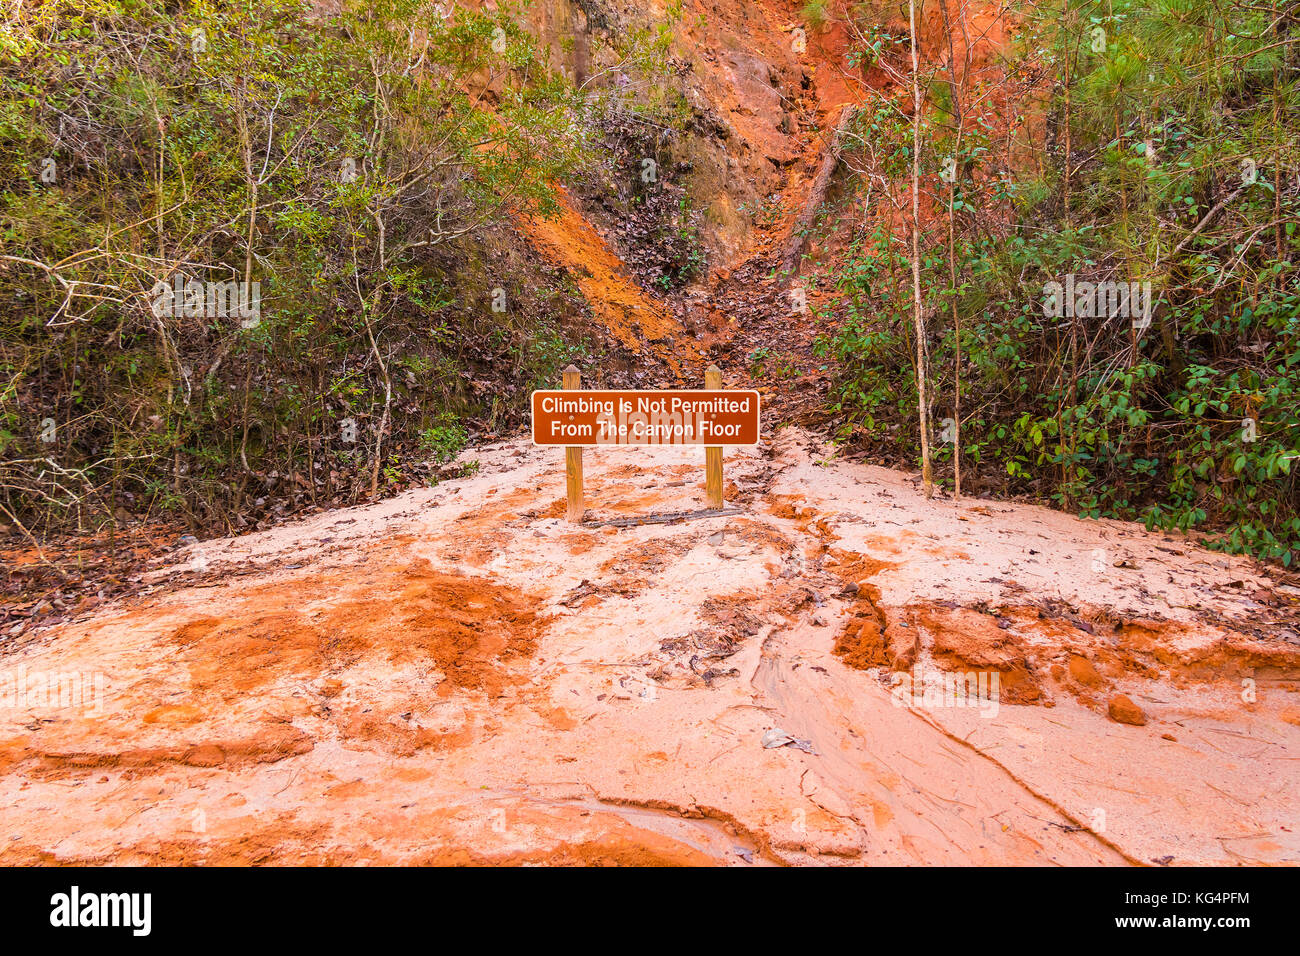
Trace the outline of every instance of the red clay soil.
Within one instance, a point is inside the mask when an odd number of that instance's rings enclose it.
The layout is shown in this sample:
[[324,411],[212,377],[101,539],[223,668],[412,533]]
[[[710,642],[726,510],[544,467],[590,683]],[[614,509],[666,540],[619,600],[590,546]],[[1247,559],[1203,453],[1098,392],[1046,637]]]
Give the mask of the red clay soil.
[[[924,499],[909,476],[834,460],[811,439],[787,431],[760,450],[728,454],[728,476],[749,512],[637,527],[576,527],[550,514],[563,480],[553,451],[516,443],[478,450],[478,474],[371,506],[194,547],[177,566],[152,571],[150,593],[36,632],[4,655],[0,689],[12,697],[17,675],[103,678],[89,699],[63,701],[38,680],[0,711],[0,863],[205,863],[726,864],[963,863],[1300,862],[1291,752],[1300,740],[1299,596],[1246,561],[1204,551],[1178,538],[1176,562],[1166,556],[1170,538],[1117,522],[1088,522],[1028,506]],[[687,511],[704,503],[700,466],[691,449],[596,449],[586,456],[589,502],[598,520],[633,501],[642,514]],[[1000,698],[961,709],[898,696],[898,678],[996,672]],[[1101,547],[1123,557],[1125,567],[1089,574],[1086,558]],[[811,752],[762,744],[771,729],[810,741]],[[184,570],[200,555],[213,571],[199,582]]]

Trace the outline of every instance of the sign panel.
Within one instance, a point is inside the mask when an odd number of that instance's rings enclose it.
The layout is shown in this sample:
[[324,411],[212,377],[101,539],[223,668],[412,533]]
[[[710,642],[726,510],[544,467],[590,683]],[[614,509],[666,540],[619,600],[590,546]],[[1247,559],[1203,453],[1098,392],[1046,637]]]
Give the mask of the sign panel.
[[759,392],[749,390],[539,390],[532,393],[532,436],[534,444],[560,446],[648,445],[756,445],[759,440]]

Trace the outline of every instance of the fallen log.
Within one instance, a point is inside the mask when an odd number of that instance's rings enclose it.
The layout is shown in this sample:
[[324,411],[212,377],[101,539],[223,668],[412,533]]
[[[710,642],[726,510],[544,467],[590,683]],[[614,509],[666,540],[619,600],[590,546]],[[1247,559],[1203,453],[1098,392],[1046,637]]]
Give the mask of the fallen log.
[[815,221],[818,208],[823,202],[833,180],[843,147],[844,132],[856,117],[857,107],[851,104],[844,108],[800,212],[794,223],[779,264],[780,273],[787,285],[798,273],[798,268],[807,240],[807,235]]

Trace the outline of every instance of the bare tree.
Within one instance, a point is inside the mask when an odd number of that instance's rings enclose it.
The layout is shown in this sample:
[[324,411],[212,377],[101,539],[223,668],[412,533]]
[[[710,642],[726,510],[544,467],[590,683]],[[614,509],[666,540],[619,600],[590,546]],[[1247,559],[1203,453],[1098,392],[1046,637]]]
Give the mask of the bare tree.
[[911,181],[912,222],[911,227],[911,265],[913,281],[913,312],[916,340],[916,381],[918,396],[918,409],[922,462],[922,481],[927,498],[933,496],[932,462],[930,448],[924,308],[921,295],[920,262],[920,159],[922,112],[922,95],[919,70],[917,38],[916,0],[909,0],[911,70],[911,82],[913,105],[912,127],[913,137]]

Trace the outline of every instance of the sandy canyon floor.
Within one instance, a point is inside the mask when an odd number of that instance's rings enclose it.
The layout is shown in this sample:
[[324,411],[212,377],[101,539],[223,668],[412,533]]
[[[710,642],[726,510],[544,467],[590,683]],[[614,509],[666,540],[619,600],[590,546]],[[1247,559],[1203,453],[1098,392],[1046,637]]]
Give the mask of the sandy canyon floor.
[[12,641],[0,664],[17,705],[0,709],[0,863],[327,863],[1038,864],[1294,864],[1300,861],[1300,590],[1267,577],[1254,562],[1206,551],[1188,539],[1113,521],[1086,521],[1030,505],[922,497],[912,476],[836,459],[812,437],[789,428],[757,448],[727,450],[727,514],[635,525],[629,519],[703,508],[702,450],[630,447],[586,452],[588,525],[564,521],[562,453],[518,441],[477,449],[474,476],[260,533],[193,545],[151,574],[152,592]]

